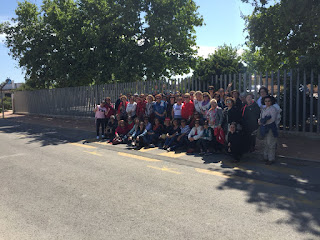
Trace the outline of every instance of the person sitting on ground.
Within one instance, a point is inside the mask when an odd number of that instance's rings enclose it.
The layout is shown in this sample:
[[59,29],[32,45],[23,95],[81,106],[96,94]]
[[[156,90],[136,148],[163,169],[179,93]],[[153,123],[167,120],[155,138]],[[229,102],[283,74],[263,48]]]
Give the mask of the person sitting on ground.
[[115,116],[113,115],[111,115],[108,123],[106,129],[106,138],[110,140],[112,140],[115,136],[115,131],[118,125],[118,123],[115,119]]
[[181,110],[181,117],[187,120],[188,124],[190,122],[192,117],[194,113],[194,104],[191,100],[190,98],[190,94],[188,93],[187,92],[184,96],[184,103]]
[[96,127],[96,131],[97,137],[95,138],[99,139],[100,137],[99,130],[100,132],[100,125],[101,127],[101,134],[102,134],[101,138],[104,138],[105,128],[105,123],[106,115],[108,114],[107,109],[105,106],[106,103],[103,100],[99,106],[98,104],[94,110],[95,116]]
[[164,144],[163,149],[170,151],[170,147],[173,146],[176,141],[177,137],[180,135],[181,131],[179,124],[179,123],[178,119],[174,119],[172,122],[172,131],[168,133],[167,134],[166,139]]
[[131,117],[132,116],[128,116],[127,121],[127,125],[128,131],[131,130],[135,123],[134,119],[136,119]]
[[190,133],[190,129],[189,125],[186,124],[186,120],[185,119],[181,119],[181,123],[180,127],[181,131],[179,136],[177,137],[176,141],[173,146],[170,147],[171,152],[172,151],[176,151],[175,150],[182,147],[186,147],[188,144],[188,134]]
[[132,136],[132,146],[135,146],[136,149],[140,149],[140,148],[144,147],[144,142],[143,140],[147,133],[147,130],[145,128],[144,122],[140,122],[139,124],[139,128],[137,130]]
[[159,139],[160,141],[159,140],[160,144],[159,147],[162,147],[166,138],[166,137],[169,132],[169,135],[172,131],[171,121],[170,118],[165,118],[164,125],[162,131],[162,132]]
[[200,127],[200,121],[198,118],[195,122],[195,126],[193,127],[188,135],[188,140],[189,140],[188,144],[188,148],[187,153],[190,154],[195,152],[196,150],[198,140],[200,139],[203,133],[203,129],[201,125]]
[[119,126],[116,129],[115,133],[115,137],[112,142],[113,145],[115,145],[123,142],[123,138],[125,137],[128,132],[128,129],[125,121],[124,120],[120,120]]
[[172,114],[170,115],[172,115],[174,119],[181,119],[181,112],[183,104],[182,101],[183,100],[182,97],[178,97],[177,99],[177,103],[174,104],[172,110]]
[[233,122],[229,125],[229,130],[227,138],[227,152],[234,158],[234,162],[239,162],[244,151],[243,144],[244,140],[241,134],[236,130],[237,128],[237,123]]
[[145,125],[146,130],[148,131],[152,130],[152,125],[149,121],[149,118],[148,117],[144,117],[144,121],[143,121]]
[[134,125],[130,128],[129,126],[128,129],[130,129],[126,136],[124,137],[123,141],[128,143],[126,144],[129,146],[131,146],[132,141],[132,137],[138,130],[140,121],[138,117],[136,117],[133,122],[134,122]]
[[203,132],[203,133],[198,142],[198,144],[200,151],[200,155],[208,155],[213,154],[210,151],[210,145],[212,141],[212,131],[209,126],[207,119],[204,123]]
[[151,130],[148,131],[144,138],[144,141],[145,145],[150,147],[153,148],[159,143],[159,138],[161,135],[163,131],[163,127],[160,123],[159,119],[157,117],[154,121],[154,125]]

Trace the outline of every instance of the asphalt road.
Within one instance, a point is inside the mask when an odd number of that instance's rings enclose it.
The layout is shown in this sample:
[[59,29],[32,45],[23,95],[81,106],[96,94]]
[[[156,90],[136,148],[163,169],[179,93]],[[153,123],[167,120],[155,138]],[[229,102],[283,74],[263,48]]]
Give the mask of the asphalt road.
[[272,167],[266,167],[257,160],[245,159],[243,163],[235,166],[225,156],[221,155],[206,159],[180,154],[171,154],[156,149],[137,151],[129,151],[120,146],[111,146],[105,143],[95,143],[81,144],[86,133],[16,123],[0,119],[0,239],[10,240],[37,239],[108,239],[271,239],[320,239],[320,216],[319,165],[310,163],[290,163],[283,161]]

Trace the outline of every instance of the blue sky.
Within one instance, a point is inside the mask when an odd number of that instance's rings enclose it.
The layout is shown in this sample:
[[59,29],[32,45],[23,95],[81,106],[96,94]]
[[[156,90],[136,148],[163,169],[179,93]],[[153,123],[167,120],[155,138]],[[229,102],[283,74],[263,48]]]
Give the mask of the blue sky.
[[[206,57],[209,53],[213,53],[216,47],[223,45],[224,43],[241,48],[245,40],[246,35],[243,31],[244,27],[244,22],[241,18],[241,12],[245,14],[250,14],[253,9],[251,5],[242,3],[241,0],[195,0],[195,1],[199,7],[199,12],[204,18],[205,25],[197,29],[197,44],[200,48],[199,51],[199,55]],[[24,76],[22,69],[18,68],[18,63],[8,55],[9,51],[3,44],[4,35],[0,35],[0,83],[4,81],[8,76],[17,83],[20,82],[24,82]],[[18,1],[16,0],[0,0],[0,22],[6,21],[15,16],[14,10],[16,9]],[[28,0],[31,2],[41,4],[42,0]]]

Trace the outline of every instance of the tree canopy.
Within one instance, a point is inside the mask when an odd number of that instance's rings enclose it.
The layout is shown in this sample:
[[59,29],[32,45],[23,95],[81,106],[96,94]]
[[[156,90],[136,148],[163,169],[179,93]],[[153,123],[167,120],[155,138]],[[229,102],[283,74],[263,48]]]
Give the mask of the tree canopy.
[[214,54],[209,54],[208,58],[204,59],[203,58],[199,58],[196,66],[194,70],[194,76],[199,77],[203,80],[211,80],[212,76],[216,75],[229,74],[239,73],[245,71],[244,67],[241,61],[241,57],[237,53],[237,48],[225,44],[225,45],[218,47]]
[[43,0],[40,10],[35,4],[25,0],[19,3],[16,12],[17,17],[13,18],[12,21],[0,24],[0,32],[6,35],[6,45],[10,50],[12,56],[26,72],[26,84],[33,88],[63,87],[105,83],[113,81],[134,81],[144,79],[152,80],[164,76],[168,77],[174,74],[181,74],[189,72],[190,67],[194,66],[196,49],[192,48],[196,45],[195,26],[202,26],[203,20],[197,11],[198,7],[193,0],[72,0]]
[[266,66],[270,69],[277,69],[283,67],[298,67],[311,68],[320,66],[320,61],[318,57],[320,53],[320,1],[316,0],[280,0],[275,2],[267,0],[241,0],[253,4],[255,7],[252,14],[244,17],[246,21],[246,29],[248,32],[248,44],[254,54],[256,50],[256,60],[259,61],[259,57],[261,57],[270,63]]

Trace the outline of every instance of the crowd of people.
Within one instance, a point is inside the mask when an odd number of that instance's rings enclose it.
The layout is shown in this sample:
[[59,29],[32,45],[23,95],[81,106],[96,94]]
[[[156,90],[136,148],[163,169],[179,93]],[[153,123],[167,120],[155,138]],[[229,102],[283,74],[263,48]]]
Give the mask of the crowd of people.
[[256,102],[253,93],[240,93],[236,90],[232,91],[220,89],[216,92],[213,86],[209,86],[207,92],[193,91],[182,94],[178,92],[173,93],[148,95],[142,94],[125,95],[121,94],[114,105],[109,97],[105,98],[94,110],[95,114],[97,139],[100,139],[100,128],[101,130],[101,138],[106,139],[113,144],[127,144],[127,147],[138,149],[143,147],[148,148],[159,147],[169,151],[185,150],[189,154],[197,152],[201,155],[210,155],[215,153],[224,152],[233,156],[235,162],[239,162],[243,154],[255,151],[256,140],[257,136],[264,141],[264,159],[267,164],[272,164],[275,160],[275,155],[278,133],[278,127],[281,117],[281,110],[274,97],[268,94],[268,89],[264,87],[259,88],[259,97]]

